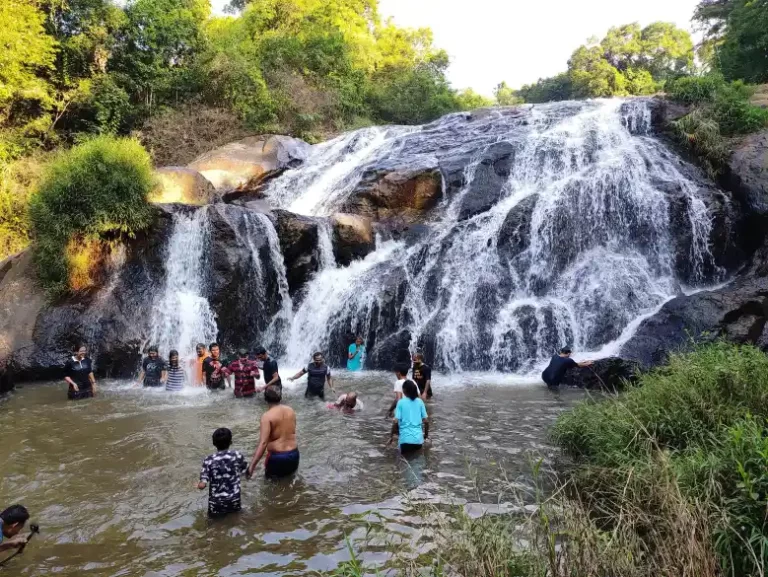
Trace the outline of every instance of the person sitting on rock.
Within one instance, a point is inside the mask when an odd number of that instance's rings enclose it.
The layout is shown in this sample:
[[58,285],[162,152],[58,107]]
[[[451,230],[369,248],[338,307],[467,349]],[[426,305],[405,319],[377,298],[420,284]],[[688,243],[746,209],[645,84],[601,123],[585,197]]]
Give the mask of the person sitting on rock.
[[561,349],[559,354],[552,357],[548,366],[542,373],[542,378],[549,388],[558,388],[569,369],[577,367],[587,367],[592,365],[594,361],[586,361],[578,363],[571,358],[572,351],[568,346]]

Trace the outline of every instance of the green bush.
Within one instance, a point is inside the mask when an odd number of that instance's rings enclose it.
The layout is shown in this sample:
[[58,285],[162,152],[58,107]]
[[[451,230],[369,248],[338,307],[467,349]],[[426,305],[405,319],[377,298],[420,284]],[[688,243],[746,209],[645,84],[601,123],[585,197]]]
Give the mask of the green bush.
[[674,100],[686,104],[699,104],[703,102],[709,102],[713,100],[716,94],[725,84],[724,78],[717,74],[710,74],[701,76],[684,76],[668,82],[665,88],[667,95]]
[[137,140],[100,136],[61,154],[46,167],[38,190],[30,202],[30,215],[35,243],[35,252],[40,278],[46,288],[56,295],[71,289],[70,270],[71,253],[81,241],[83,246],[92,246],[92,241],[106,241],[132,235],[152,223],[153,211],[146,199],[154,184],[150,156]]
[[746,134],[760,130],[768,123],[768,110],[752,105],[749,100],[754,92],[753,88],[740,81],[736,81],[725,85],[717,93],[714,100],[714,114],[724,135]]
[[768,437],[764,421],[768,414],[768,357],[755,347],[734,345],[718,342],[685,354],[672,355],[668,366],[643,374],[638,384],[624,395],[581,404],[558,420],[553,433],[554,439],[576,462],[575,475],[590,498],[605,508],[639,507],[654,515],[659,504],[652,496],[660,478],[673,472],[674,482],[691,502],[705,506],[716,523],[713,532],[722,567],[729,575],[752,575],[761,564],[768,563],[766,507],[768,492]]

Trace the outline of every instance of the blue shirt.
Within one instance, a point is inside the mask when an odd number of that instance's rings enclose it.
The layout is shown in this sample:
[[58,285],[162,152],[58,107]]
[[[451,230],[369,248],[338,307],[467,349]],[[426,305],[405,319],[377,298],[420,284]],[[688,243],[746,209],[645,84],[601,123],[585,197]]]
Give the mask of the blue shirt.
[[414,400],[404,397],[398,401],[395,411],[395,417],[398,421],[399,427],[399,444],[411,444],[420,445],[424,443],[422,423],[427,416],[426,408],[423,402],[419,397]]
[[350,371],[357,371],[361,370],[362,366],[362,358],[365,351],[364,345],[360,345],[359,350],[357,345],[354,343],[348,347],[348,353],[354,355],[352,359],[348,359],[347,364],[347,369]]

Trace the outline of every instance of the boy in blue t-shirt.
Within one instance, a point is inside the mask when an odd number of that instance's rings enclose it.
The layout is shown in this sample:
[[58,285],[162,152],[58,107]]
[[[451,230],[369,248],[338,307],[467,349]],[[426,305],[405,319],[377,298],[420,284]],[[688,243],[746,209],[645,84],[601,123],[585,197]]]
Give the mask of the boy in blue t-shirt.
[[356,339],[355,343],[350,344],[348,350],[348,354],[347,369],[350,371],[358,371],[362,369],[362,360],[365,352],[365,348],[362,337],[358,336]]

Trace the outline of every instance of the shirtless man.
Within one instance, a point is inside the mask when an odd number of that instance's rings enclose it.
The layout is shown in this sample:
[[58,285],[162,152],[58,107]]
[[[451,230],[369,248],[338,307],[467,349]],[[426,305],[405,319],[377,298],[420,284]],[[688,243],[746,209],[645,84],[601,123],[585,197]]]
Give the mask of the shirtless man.
[[247,475],[249,479],[253,474],[257,465],[266,451],[265,470],[265,476],[269,479],[278,479],[290,476],[299,468],[299,454],[296,437],[296,416],[294,410],[287,406],[281,405],[282,395],[282,387],[268,386],[264,394],[269,409],[262,415],[260,426],[260,441],[248,468]]

